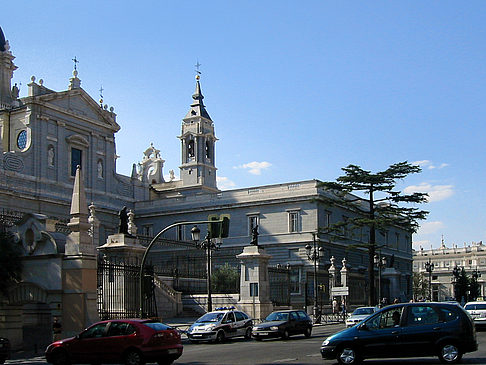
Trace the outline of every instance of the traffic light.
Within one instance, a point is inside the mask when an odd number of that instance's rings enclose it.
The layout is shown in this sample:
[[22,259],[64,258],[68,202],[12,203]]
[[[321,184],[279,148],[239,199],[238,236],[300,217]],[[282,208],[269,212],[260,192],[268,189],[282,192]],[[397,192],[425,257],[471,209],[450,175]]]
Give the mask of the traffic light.
[[228,214],[221,214],[220,217],[221,220],[222,218],[221,231],[221,238],[227,238],[229,235],[230,217],[230,215]]
[[218,215],[209,215],[208,218],[209,221],[215,221],[214,223],[210,223],[208,224],[208,228],[209,238],[220,238],[221,227],[221,223],[218,221],[220,220]]
[[209,221],[216,221],[214,222],[208,223],[208,232],[210,238],[225,238],[229,236],[230,214],[221,214],[220,216],[216,215],[209,215],[208,218]]

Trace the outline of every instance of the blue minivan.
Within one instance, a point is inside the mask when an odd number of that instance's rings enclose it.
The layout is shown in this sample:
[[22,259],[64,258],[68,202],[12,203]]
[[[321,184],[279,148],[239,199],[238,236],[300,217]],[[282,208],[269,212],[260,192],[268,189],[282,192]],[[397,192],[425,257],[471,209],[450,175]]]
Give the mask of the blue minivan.
[[463,308],[458,305],[450,303],[423,302],[425,303],[405,303],[387,306],[353,327],[341,331],[329,337],[321,344],[321,354],[324,359],[336,359],[341,364],[357,364],[366,358],[386,358],[438,356],[441,362],[451,364],[460,362],[464,353],[476,351],[478,347],[475,328],[472,318]]

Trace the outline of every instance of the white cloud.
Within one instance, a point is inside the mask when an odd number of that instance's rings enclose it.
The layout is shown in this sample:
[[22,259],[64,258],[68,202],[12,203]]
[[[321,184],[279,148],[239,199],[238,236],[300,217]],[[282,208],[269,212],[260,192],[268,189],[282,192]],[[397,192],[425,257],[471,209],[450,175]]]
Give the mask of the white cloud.
[[429,240],[422,240],[418,241],[414,241],[413,240],[412,245],[415,250],[419,250],[422,246],[425,249],[427,246],[427,250],[429,248],[431,243],[430,242]]
[[411,194],[414,192],[420,192],[428,194],[428,202],[435,202],[447,199],[454,194],[454,185],[434,185],[427,183],[422,183],[418,185],[412,185],[405,188],[404,191],[407,194]]
[[272,166],[272,164],[268,162],[265,161],[261,162],[254,161],[249,163],[234,167],[236,169],[248,169],[248,172],[254,175],[261,175],[262,170],[267,169]]
[[450,165],[446,163],[442,163],[438,165],[435,165],[432,161],[428,160],[421,160],[419,161],[412,162],[413,165],[418,165],[423,168],[432,169],[441,169],[446,167]]
[[230,180],[226,177],[218,177],[217,175],[217,184],[219,189],[222,190],[229,190],[236,187],[236,184],[232,181]]
[[422,235],[435,233],[441,230],[445,227],[444,223],[440,221],[433,221],[429,222],[426,222],[420,225],[420,227],[417,233],[418,235]]

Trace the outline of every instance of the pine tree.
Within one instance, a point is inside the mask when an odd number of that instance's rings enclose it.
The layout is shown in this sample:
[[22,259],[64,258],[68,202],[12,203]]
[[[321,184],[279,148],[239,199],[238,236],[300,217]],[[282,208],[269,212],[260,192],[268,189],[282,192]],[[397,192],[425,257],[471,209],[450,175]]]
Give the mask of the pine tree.
[[[398,180],[404,179],[408,175],[421,172],[421,168],[406,161],[390,165],[386,170],[375,173],[364,170],[359,166],[351,164],[342,169],[345,174],[337,178],[335,182],[321,182],[318,186],[331,190],[338,199],[334,197],[324,198],[324,203],[337,206],[343,206],[357,214],[353,217],[349,217],[345,220],[319,231],[326,234],[337,228],[343,229],[369,227],[369,237],[368,242],[355,245],[352,247],[360,247],[368,250],[368,268],[369,288],[368,305],[376,305],[374,270],[374,258],[376,251],[376,230],[384,231],[391,226],[399,226],[413,234],[419,228],[418,221],[426,218],[428,212],[411,206],[403,206],[399,204],[422,203],[426,202],[427,193],[419,193],[405,194],[395,189]],[[366,200],[355,195],[357,192],[369,196]]]
[[13,234],[2,229],[0,229],[0,294],[7,295],[9,288],[21,280],[22,267],[21,258],[21,250],[16,246]]

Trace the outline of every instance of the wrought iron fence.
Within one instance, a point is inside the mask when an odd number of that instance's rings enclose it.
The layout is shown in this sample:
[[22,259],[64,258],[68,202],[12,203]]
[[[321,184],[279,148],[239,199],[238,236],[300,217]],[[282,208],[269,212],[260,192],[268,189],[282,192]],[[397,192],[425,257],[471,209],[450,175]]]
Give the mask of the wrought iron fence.
[[290,278],[290,269],[281,267],[269,267],[268,269],[270,290],[270,299],[274,305],[281,306],[289,306],[291,298],[290,291],[291,293]]
[[[101,319],[126,318],[134,318],[140,316],[139,288],[140,282],[140,265],[125,262],[107,261],[102,259],[98,261],[97,277],[98,299],[98,312]],[[155,300],[155,287],[153,277],[153,269],[149,265],[145,270],[143,285],[144,311],[145,313],[141,316],[152,317],[157,317],[157,310]]]

